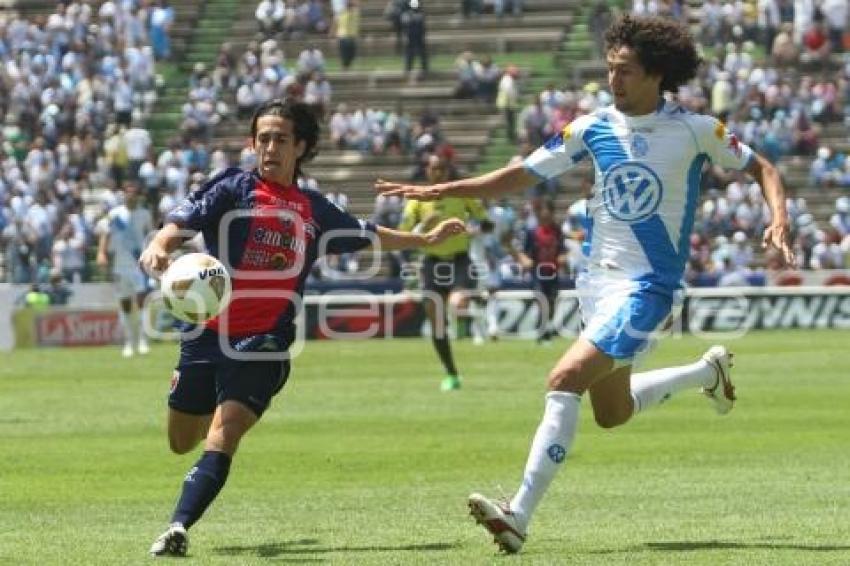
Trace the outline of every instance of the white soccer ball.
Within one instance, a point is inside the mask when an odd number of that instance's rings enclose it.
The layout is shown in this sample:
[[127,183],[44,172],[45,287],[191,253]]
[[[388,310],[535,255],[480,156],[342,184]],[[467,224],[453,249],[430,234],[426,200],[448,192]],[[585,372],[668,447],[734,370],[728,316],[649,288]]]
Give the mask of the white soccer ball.
[[190,253],[180,257],[170,265],[161,278],[161,289],[164,305],[172,315],[181,320],[192,323],[201,323],[221,313],[230,301],[232,285],[230,276],[222,263],[214,257],[204,253]]

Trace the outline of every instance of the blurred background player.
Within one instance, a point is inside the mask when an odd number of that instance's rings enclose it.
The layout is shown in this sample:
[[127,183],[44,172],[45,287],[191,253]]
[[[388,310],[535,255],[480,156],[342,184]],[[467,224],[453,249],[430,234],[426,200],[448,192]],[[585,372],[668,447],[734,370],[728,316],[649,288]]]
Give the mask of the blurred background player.
[[518,254],[519,264],[530,273],[540,310],[540,323],[538,342],[542,344],[549,344],[556,331],[551,327],[559,291],[559,273],[566,264],[567,256],[562,231],[555,218],[554,202],[546,200],[541,203],[537,214],[538,222],[536,227],[526,230],[523,248]]
[[111,255],[111,275],[116,295],[119,301],[119,318],[125,341],[122,351],[123,357],[131,357],[134,353],[135,343],[139,354],[147,354],[150,350],[143,330],[142,311],[145,297],[149,289],[147,277],[140,268],[138,262],[148,235],[153,230],[152,215],[146,208],[140,205],[140,195],[138,186],[132,182],[127,182],[124,187],[122,204],[111,209],[98,227],[100,235],[96,262],[103,269],[109,268]]
[[495,225],[491,220],[485,219],[480,222],[478,233],[470,245],[470,254],[476,269],[476,278],[480,295],[472,300],[475,306],[482,305],[473,315],[473,340],[475,344],[483,344],[485,337],[496,341],[500,336],[498,301],[496,294],[501,287],[502,281],[501,270],[502,262],[506,254],[498,236],[495,231]]
[[[476,286],[474,270],[469,254],[471,236],[464,232],[437,245],[420,248],[423,254],[419,285],[424,293],[423,304],[430,324],[432,342],[447,375],[441,382],[441,390],[449,391],[461,388],[461,379],[454,361],[449,340],[447,325],[448,309],[468,322],[470,297]],[[455,218],[467,222],[478,222],[487,218],[486,210],[479,199],[459,198],[451,198],[433,202],[410,201],[405,205],[399,229],[423,234],[444,220]],[[427,159],[426,176],[430,183],[438,183],[448,180],[451,176],[448,158],[434,153]]]

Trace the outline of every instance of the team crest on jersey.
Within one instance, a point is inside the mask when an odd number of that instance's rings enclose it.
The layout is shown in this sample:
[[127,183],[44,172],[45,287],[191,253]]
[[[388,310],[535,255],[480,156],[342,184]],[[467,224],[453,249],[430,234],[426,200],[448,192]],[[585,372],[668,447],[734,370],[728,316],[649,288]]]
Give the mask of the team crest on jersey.
[[649,144],[646,138],[639,134],[634,134],[632,138],[631,144],[631,148],[633,156],[637,158],[641,158],[645,156],[649,149]]
[[631,161],[627,161],[611,167],[605,177],[602,184],[603,200],[606,208],[613,217],[619,220],[631,223],[643,221],[655,213],[660,204],[663,192],[663,188],[659,178],[650,168],[642,164]]
[[282,270],[287,268],[290,264],[286,257],[283,253],[275,253],[269,260],[269,266],[273,269]]
[[170,385],[170,391],[172,394],[175,390],[179,382],[180,376],[180,371],[178,370],[174,370],[171,378]]

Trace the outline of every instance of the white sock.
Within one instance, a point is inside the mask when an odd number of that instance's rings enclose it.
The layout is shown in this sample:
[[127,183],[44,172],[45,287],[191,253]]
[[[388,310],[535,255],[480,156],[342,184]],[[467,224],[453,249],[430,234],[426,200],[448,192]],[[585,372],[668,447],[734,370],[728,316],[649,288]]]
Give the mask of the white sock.
[[144,327],[143,314],[140,307],[139,309],[133,311],[132,318],[132,326],[137,329],[138,345],[147,344],[145,332]]
[[715,369],[705,361],[701,360],[693,364],[638,373],[631,376],[631,392],[634,402],[634,415],[649,408],[662,403],[681,390],[702,387],[714,387],[717,377]]
[[119,321],[123,331],[125,344],[132,345],[132,337],[133,337],[131,324],[129,315],[119,308],[118,313],[119,317]]
[[486,305],[486,314],[488,331],[491,335],[495,335],[499,333],[499,326],[498,317],[499,313],[497,300],[493,297],[490,297]]
[[521,486],[510,503],[510,508],[521,521],[528,524],[533,513],[570,449],[576,431],[581,397],[573,393],[554,391],[547,394],[543,418],[535,434],[529,454]]

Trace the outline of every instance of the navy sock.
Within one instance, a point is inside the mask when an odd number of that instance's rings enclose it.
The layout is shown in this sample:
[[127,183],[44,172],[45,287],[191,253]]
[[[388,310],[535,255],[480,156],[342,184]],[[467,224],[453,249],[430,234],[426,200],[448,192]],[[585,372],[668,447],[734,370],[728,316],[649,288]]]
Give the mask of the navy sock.
[[184,480],[181,495],[171,521],[183,524],[187,529],[197,521],[217,495],[225,483],[230,469],[231,459],[227,454],[220,452],[206,451],[203,455],[189,471]]
[[457,376],[457,371],[454,362],[448,337],[437,338],[432,336],[432,343],[448,375]]

